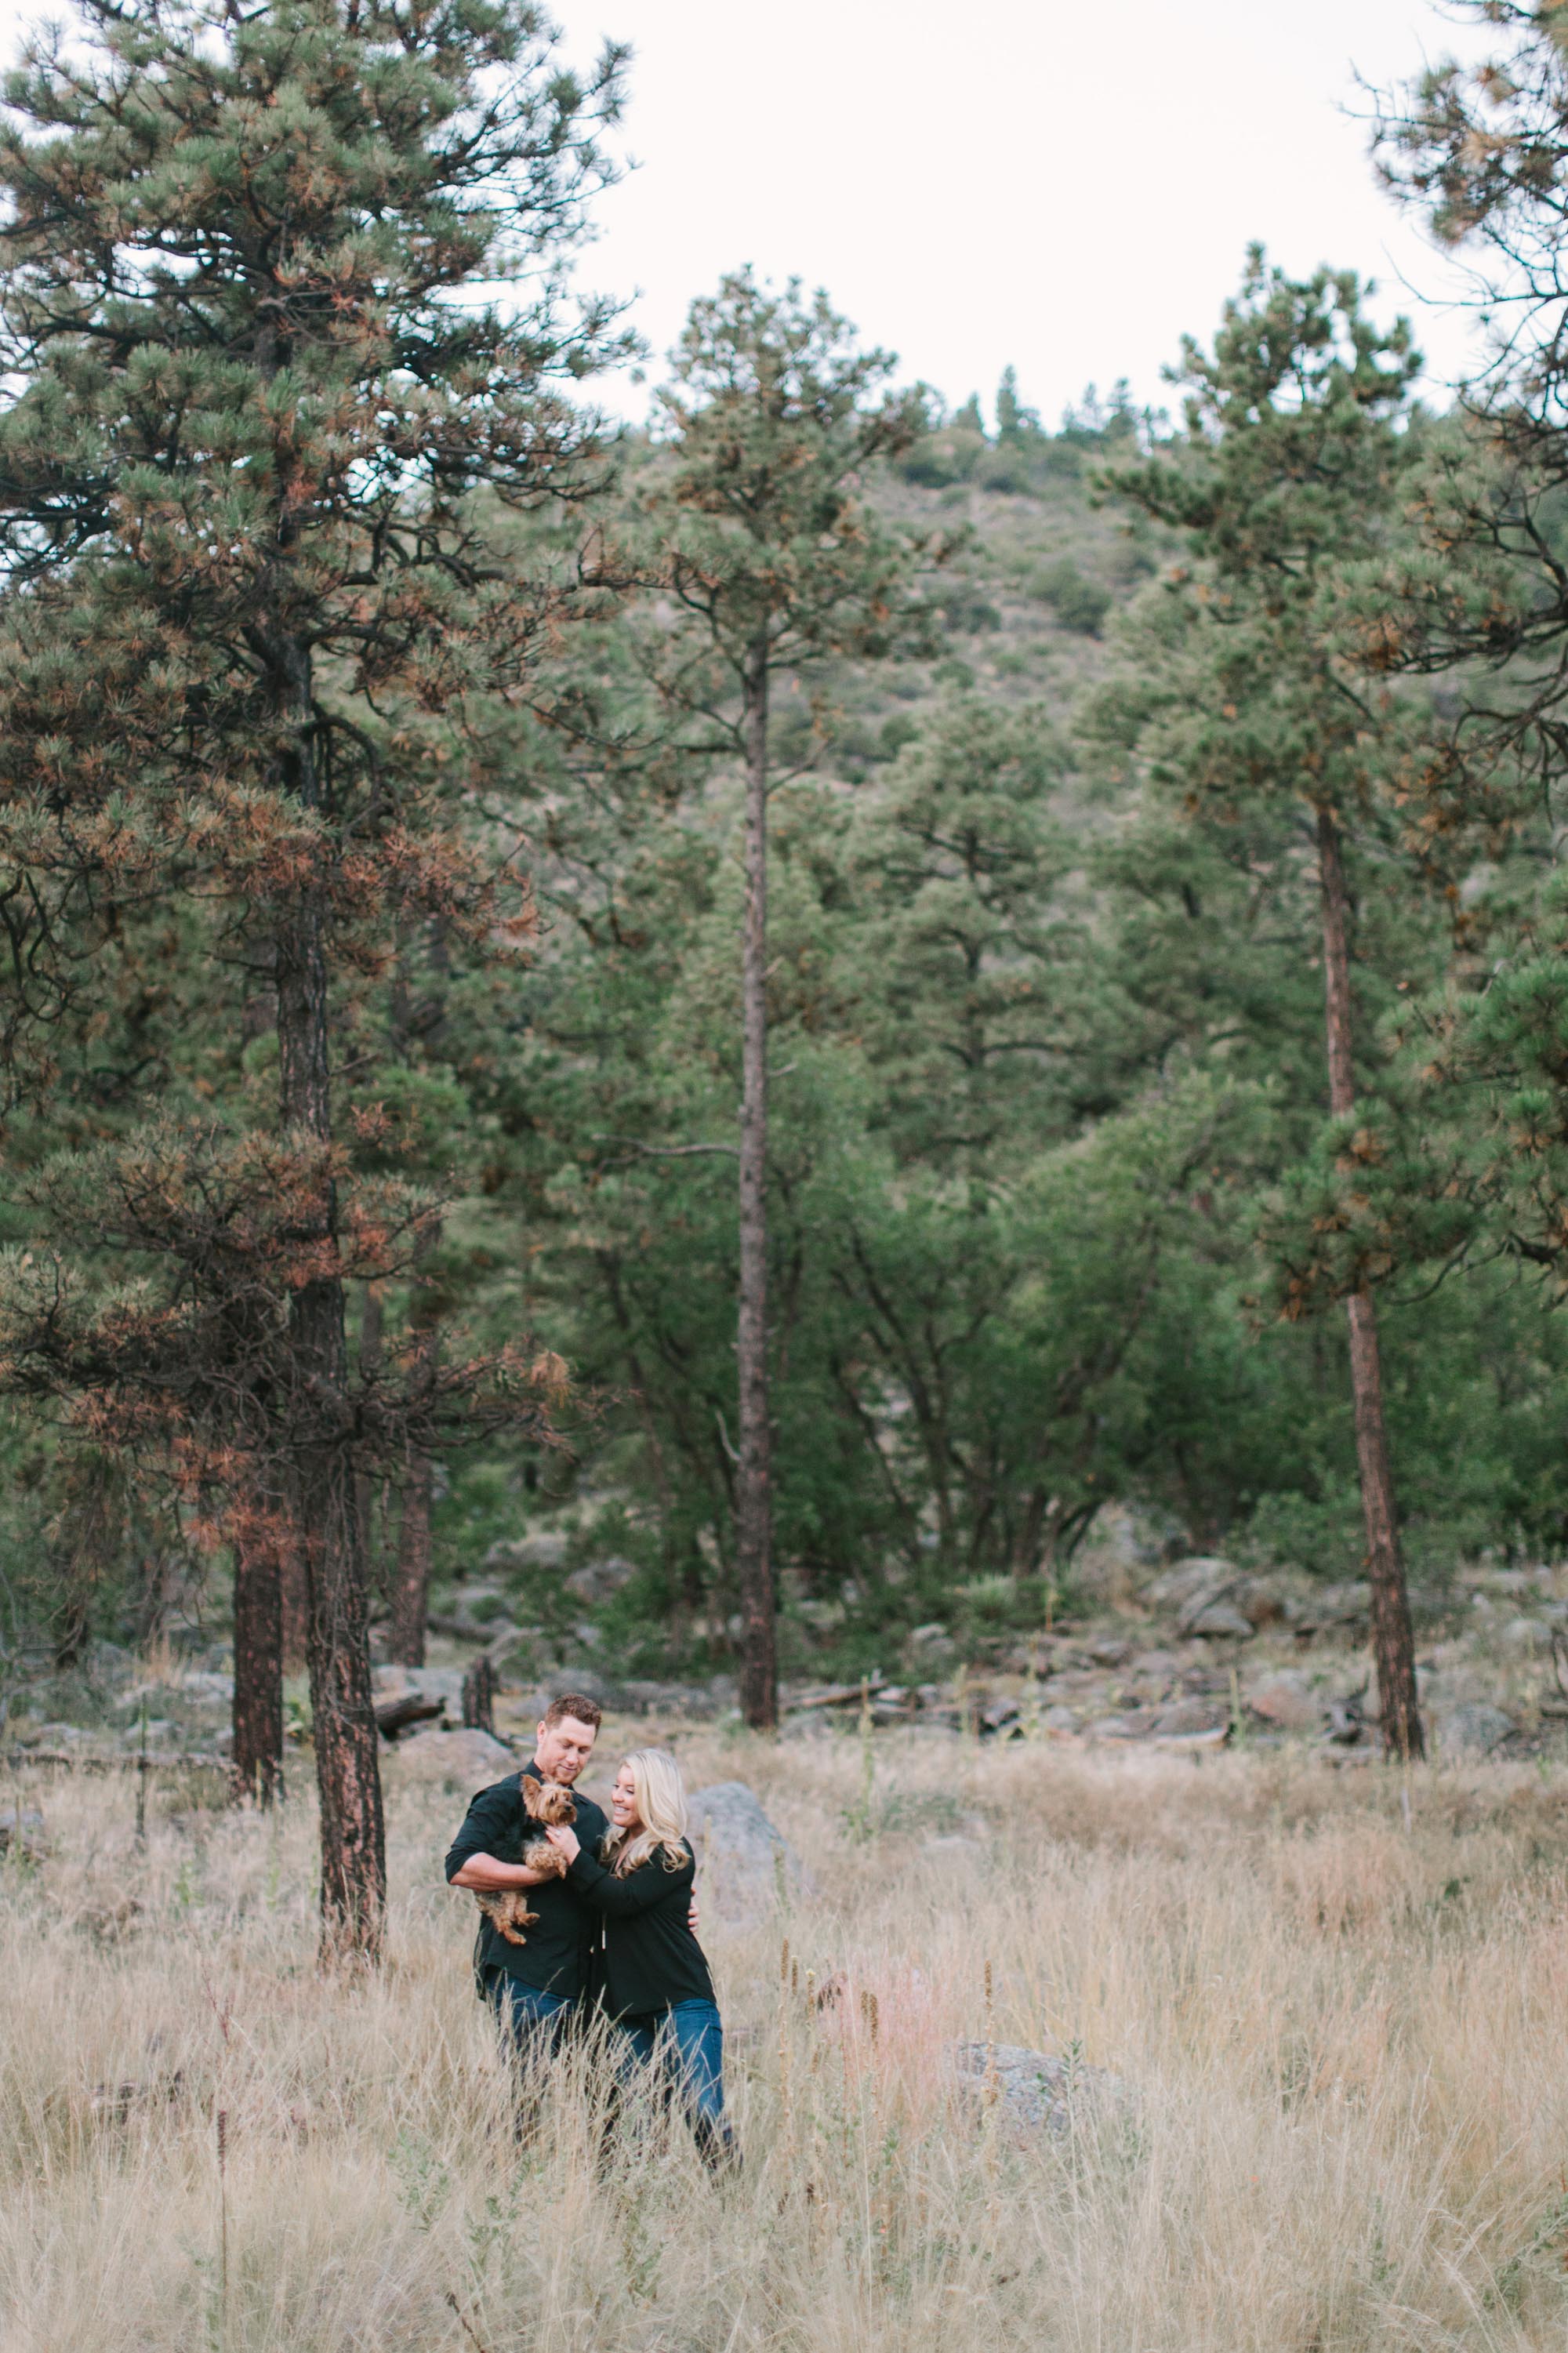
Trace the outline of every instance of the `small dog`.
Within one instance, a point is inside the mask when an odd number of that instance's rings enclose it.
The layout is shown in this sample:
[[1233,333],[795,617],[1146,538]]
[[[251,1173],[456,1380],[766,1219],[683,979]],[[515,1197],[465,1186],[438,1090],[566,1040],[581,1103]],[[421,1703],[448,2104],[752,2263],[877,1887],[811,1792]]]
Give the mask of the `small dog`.
[[[518,1888],[478,1895],[479,1907],[509,1943],[521,1947],[526,1943],[526,1930],[537,1923],[538,1915],[529,1908],[527,1888]],[[531,1820],[544,1826],[574,1822],[575,1804],[568,1786],[554,1782],[542,1782],[525,1773],[520,1780],[525,1809]],[[553,1877],[564,1875],[567,1866],[564,1856],[546,1840],[541,1839],[525,1847],[520,1860],[526,1866]]]

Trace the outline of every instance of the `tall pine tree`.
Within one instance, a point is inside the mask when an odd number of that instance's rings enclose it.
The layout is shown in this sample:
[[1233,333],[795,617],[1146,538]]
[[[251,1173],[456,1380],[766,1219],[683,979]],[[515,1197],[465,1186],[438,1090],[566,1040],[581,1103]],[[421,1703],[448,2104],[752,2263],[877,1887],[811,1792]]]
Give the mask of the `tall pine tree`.
[[733,759],[744,777],[744,901],[741,944],[742,1053],[739,1152],[737,1549],[743,1633],[742,1709],[752,1725],[770,1728],[777,1712],[770,1456],[768,1262],[768,807],[771,790],[793,764],[776,751],[773,700],[780,678],[802,681],[833,657],[870,658],[889,650],[910,628],[912,544],[881,522],[865,495],[868,470],[910,444],[923,420],[918,398],[883,391],[892,363],[882,352],[862,352],[822,295],[807,300],[795,284],[774,295],[741,272],[693,307],[661,405],[668,444],[650,470],[647,509],[657,537],[657,568],[676,620],[657,655],[657,685],[676,715],[679,753],[692,760]]
[[[1113,487],[1152,516],[1186,531],[1195,562],[1170,584],[1178,606],[1141,689],[1147,701],[1131,731],[1155,784],[1166,787],[1194,818],[1223,828],[1266,815],[1280,828],[1279,852],[1292,866],[1309,856],[1314,871],[1322,976],[1328,1110],[1352,1148],[1361,1077],[1356,1063],[1354,896],[1346,852],[1391,777],[1396,722],[1338,649],[1336,588],[1344,570],[1386,543],[1403,460],[1401,431],[1415,363],[1404,324],[1384,334],[1366,318],[1355,279],[1324,270],[1298,284],[1253,252],[1239,298],[1228,304],[1212,353],[1186,343],[1181,371],[1188,388],[1186,448],[1113,473]],[[1392,1755],[1422,1754],[1412,1630],[1387,1437],[1376,1307],[1364,1268],[1347,1287],[1352,1390],[1384,1736]]]
[[[172,1443],[184,1415],[222,1472],[225,1331],[249,1366],[234,1442],[249,1450],[237,1486],[261,1488],[268,1538],[240,1546],[242,1604],[257,1631],[257,1672],[276,1672],[276,1603],[246,1580],[273,1580],[282,1543],[293,1543],[307,1577],[327,1945],[377,1950],[385,1882],[354,1455],[366,1432],[344,1337],[345,1282],[383,1271],[384,1235],[400,1221],[355,1182],[334,1079],[334,1040],[349,997],[384,965],[395,941],[422,923],[480,950],[521,936],[525,892],[502,851],[462,823],[451,719],[477,690],[518,692],[556,599],[497,557],[480,493],[505,505],[574,495],[588,433],[568,395],[610,330],[603,313],[569,308],[560,269],[587,193],[605,175],[596,139],[616,108],[619,58],[581,83],[552,56],[553,34],[528,0],[303,0],[239,13],[220,0],[87,0],[71,37],[46,34],[6,84],[12,121],[0,136],[0,359],[14,392],[0,420],[0,549],[10,590],[0,644],[0,850],[11,875],[12,946],[35,981],[26,1012],[61,1017],[90,985],[96,944],[132,912],[174,895],[214,910],[215,949],[266,988],[276,1045],[271,1110],[249,1101],[196,1139],[165,1134],[147,1142],[117,1227],[127,1244],[182,1269],[174,1298],[208,1288],[203,1327],[214,1375],[200,1395],[167,1383]],[[75,1369],[106,1393],[157,1386],[156,1319],[79,1326]],[[37,1370],[60,1336],[45,1315],[13,1324],[11,1362]],[[243,1215],[256,1247],[237,1293],[233,1232]],[[216,1249],[209,1229],[214,1201],[227,1202],[231,1225]]]

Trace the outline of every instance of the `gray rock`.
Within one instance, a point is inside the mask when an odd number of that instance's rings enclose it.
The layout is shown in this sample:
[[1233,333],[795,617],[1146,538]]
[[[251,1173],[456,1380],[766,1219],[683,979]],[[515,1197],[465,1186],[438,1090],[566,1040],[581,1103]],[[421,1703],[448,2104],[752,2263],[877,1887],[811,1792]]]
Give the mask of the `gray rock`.
[[951,2045],[952,2067],[966,2107],[996,2106],[1014,2126],[1029,2133],[1064,2137],[1077,2128],[1103,2122],[1130,2104],[1124,2082],[1110,2072],[1022,2046],[968,2041]]
[[1297,1605],[1279,1584],[1268,1578],[1250,1577],[1243,1579],[1230,1598],[1237,1608],[1255,1630],[1272,1625],[1291,1623],[1298,1614]]
[[1130,1662],[1130,1672],[1137,1676],[1152,1680],[1167,1678],[1178,1672],[1180,1662],[1174,1653],[1161,1649],[1137,1653]]
[[0,1810],[0,1856],[15,1851],[26,1858],[37,1857],[43,1851],[45,1825],[43,1814],[37,1810],[11,1807]]
[[476,1728],[447,1730],[434,1729],[412,1732],[384,1754],[381,1769],[386,1777],[473,1792],[493,1784],[518,1768],[519,1757],[508,1745]]
[[1437,1745],[1444,1755],[1480,1757],[1493,1753],[1516,1728],[1512,1719],[1499,1708],[1483,1703],[1459,1705],[1436,1721]]
[[1237,1607],[1230,1600],[1216,1600],[1208,1604],[1185,1620],[1184,1630],[1190,1635],[1203,1639],[1226,1639],[1247,1640],[1252,1639],[1257,1630]]
[[940,1623],[932,1622],[914,1628],[906,1638],[903,1650],[910,1660],[929,1669],[957,1662],[958,1646],[946,1628]]
[[719,1704],[710,1690],[706,1685],[645,1679],[627,1679],[620,1687],[623,1704],[631,1713],[678,1715],[691,1721],[710,1721],[719,1714]]
[[1301,1605],[1299,1621],[1300,1630],[1308,1631],[1335,1628],[1348,1630],[1367,1622],[1370,1612],[1370,1585],[1364,1580],[1348,1580],[1315,1588]]
[[1200,1595],[1211,1595],[1240,1579],[1241,1573],[1233,1562],[1217,1556],[1190,1556],[1176,1562],[1145,1588],[1143,1599],[1156,1609],[1180,1611],[1190,1606]]
[[1010,1698],[1001,1698],[989,1702],[983,1709],[980,1719],[982,1726],[988,1732],[998,1732],[1018,1722],[1021,1713],[1018,1702]]
[[184,1696],[216,1704],[231,1704],[234,1697],[235,1684],[232,1673],[205,1671],[187,1671],[181,1679],[179,1688]]
[[454,1708],[460,1707],[464,1672],[459,1668],[415,1668],[395,1664],[376,1665],[372,1671],[373,1689],[379,1698],[394,1698],[408,1692],[425,1699],[442,1700]]
[[1228,1721],[1229,1711],[1225,1705],[1200,1697],[1187,1697],[1172,1703],[1160,1709],[1152,1718],[1151,1728],[1155,1735],[1163,1736],[1198,1735],[1222,1729]]
[[563,1662],[552,1680],[544,1705],[553,1697],[570,1694],[584,1697],[606,1711],[618,1711],[623,1704],[623,1686],[587,1664],[580,1662]]
[[1500,1646],[1517,1656],[1543,1656],[1549,1652],[1551,1646],[1551,1629],[1537,1619],[1521,1616],[1505,1624],[1498,1637]]
[[1088,1657],[1097,1665],[1113,1669],[1123,1665],[1132,1654],[1132,1644],[1121,1638],[1107,1634],[1089,1639],[1084,1645]]
[[621,1556],[611,1556],[581,1565],[564,1578],[564,1588],[591,1607],[598,1607],[621,1590],[637,1573],[637,1564]]
[[501,1540],[491,1546],[483,1559],[484,1569],[491,1576],[521,1569],[558,1570],[563,1568],[569,1547],[569,1537],[562,1532],[542,1530],[516,1538]]
[[1041,1727],[1049,1733],[1073,1733],[1077,1727],[1077,1718],[1072,1709],[1061,1704],[1055,1704],[1045,1710],[1040,1718]]
[[729,1780],[694,1792],[690,1799],[689,1834],[699,1861],[700,1897],[724,1920],[748,1925],[765,1917],[783,1892],[789,1897],[810,1892],[810,1878],[795,1850],[772,1823],[753,1793],[742,1783]]
[[1282,1670],[1256,1683],[1247,1694],[1247,1704],[1254,1712],[1274,1726],[1286,1731],[1303,1731],[1317,1725],[1324,1713],[1321,1704],[1312,1694],[1303,1675],[1293,1670]]

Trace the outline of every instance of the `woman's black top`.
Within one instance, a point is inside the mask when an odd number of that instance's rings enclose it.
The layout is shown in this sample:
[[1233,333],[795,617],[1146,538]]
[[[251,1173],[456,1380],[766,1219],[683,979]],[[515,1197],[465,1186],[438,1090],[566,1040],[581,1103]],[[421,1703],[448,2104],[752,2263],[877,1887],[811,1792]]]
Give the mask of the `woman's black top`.
[[702,1951],[687,1921],[696,1865],[689,1843],[682,1841],[686,1862],[672,1870],[667,1849],[657,1849],[651,1858],[620,1877],[583,1847],[568,1869],[567,1883],[588,1909],[605,1919],[604,1980],[605,2012],[612,2018],[652,2013],[689,2000],[714,2000],[712,1980]]

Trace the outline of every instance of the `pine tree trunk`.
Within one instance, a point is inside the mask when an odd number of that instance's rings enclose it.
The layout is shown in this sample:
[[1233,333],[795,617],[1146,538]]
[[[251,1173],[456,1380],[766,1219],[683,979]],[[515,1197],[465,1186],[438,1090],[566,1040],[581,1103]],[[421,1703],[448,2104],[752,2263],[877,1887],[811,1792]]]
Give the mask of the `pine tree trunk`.
[[[324,1957],[379,1957],[385,1895],[384,1838],[368,1646],[368,1591],[349,1443],[344,1283],[336,1271],[324,1271],[291,1293],[289,1316],[299,1431],[296,1444],[297,1534],[307,1597],[307,1647],[321,1819],[322,1941]],[[331,1143],[329,997],[320,898],[307,887],[278,934],[276,971],[281,1124],[287,1134],[322,1150]],[[294,728],[291,783],[307,807],[318,805],[309,654],[289,644],[282,668],[287,708]],[[331,1174],[323,1164],[300,1242],[319,1246],[330,1270],[338,1213]]]
[[742,968],[742,1085],[739,1171],[738,1461],[736,1479],[737,1556],[742,1620],[741,1704],[744,1721],[753,1728],[772,1730],[777,1724],[775,1618],[771,1540],[771,1451],[767,1352],[767,1068],[766,959],[768,670],[766,642],[758,642],[748,663],[744,691],[746,773]]
[[432,1464],[427,1454],[416,1453],[403,1494],[398,1559],[393,1592],[388,1651],[392,1662],[416,1668],[425,1665],[431,1546]]
[[283,1794],[283,1622],[279,1555],[277,1541],[247,1528],[237,1542],[234,1580],[234,1687],[230,1789],[231,1800],[269,1807]]
[[289,1508],[279,1559],[281,1608],[283,1667],[285,1674],[297,1673],[306,1667],[308,1659],[309,1603],[302,1554],[298,1539],[300,1514],[297,1504]]
[[[364,1554],[367,1588],[373,1597],[384,1589],[386,1566],[384,1558],[385,1528],[377,1541],[378,1516],[375,1506],[374,1482],[363,1468],[355,1473],[355,1507],[361,1544]],[[379,1285],[366,1284],[362,1303],[358,1340],[358,1366],[362,1383],[374,1382],[381,1369],[384,1322],[384,1306]]]
[[[1375,1305],[1369,1292],[1352,1293],[1347,1303],[1353,1411],[1372,1600],[1373,1641],[1385,1752],[1402,1759],[1422,1757],[1425,1745],[1418,1709],[1413,1633],[1387,1443]],[[1325,974],[1326,1025],[1331,1114],[1338,1119],[1352,1113],[1355,1102],[1346,889],[1337,822],[1328,809],[1319,810],[1317,823]]]

